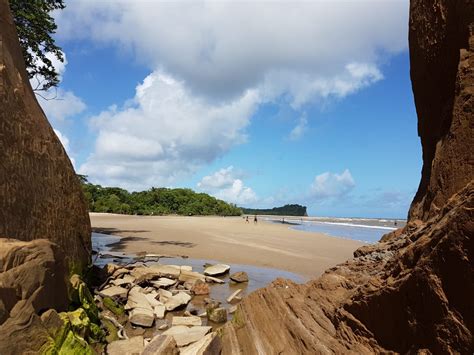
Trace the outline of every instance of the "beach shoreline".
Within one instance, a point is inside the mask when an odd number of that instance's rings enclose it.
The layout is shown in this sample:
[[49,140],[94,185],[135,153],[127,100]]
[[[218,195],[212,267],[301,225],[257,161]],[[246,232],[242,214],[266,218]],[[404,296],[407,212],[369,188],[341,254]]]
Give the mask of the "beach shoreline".
[[241,217],[193,216],[142,216],[99,213],[90,213],[91,225],[95,232],[114,235],[122,237],[121,241],[114,249],[126,253],[157,253],[178,257],[183,256],[195,259],[213,259],[221,262],[257,266],[287,271],[310,278],[319,276],[327,269],[353,257],[353,250],[366,244],[358,241],[334,237],[319,233],[295,230],[286,225],[261,220],[255,225],[252,220],[248,223]]

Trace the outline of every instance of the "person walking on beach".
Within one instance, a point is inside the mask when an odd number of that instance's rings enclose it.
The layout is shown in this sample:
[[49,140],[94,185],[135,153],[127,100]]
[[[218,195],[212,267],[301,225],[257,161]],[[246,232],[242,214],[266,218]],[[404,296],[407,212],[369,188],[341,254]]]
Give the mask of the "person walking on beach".
[[249,219],[247,215],[246,218],[246,223],[249,223]]
[[254,219],[254,224],[257,224],[258,220],[257,222],[257,217],[255,214]]

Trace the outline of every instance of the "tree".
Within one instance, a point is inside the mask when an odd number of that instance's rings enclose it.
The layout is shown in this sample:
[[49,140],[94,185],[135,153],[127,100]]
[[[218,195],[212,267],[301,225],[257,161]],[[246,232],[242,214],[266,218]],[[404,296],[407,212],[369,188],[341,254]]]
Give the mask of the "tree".
[[58,27],[50,14],[53,10],[65,8],[63,0],[10,0],[10,7],[16,27],[26,66],[30,79],[36,77],[38,81],[38,85],[33,89],[38,90],[46,90],[59,84],[59,74],[54,67],[51,60],[51,56],[56,57],[60,62],[64,62],[64,56],[60,47],[56,45],[53,35]]

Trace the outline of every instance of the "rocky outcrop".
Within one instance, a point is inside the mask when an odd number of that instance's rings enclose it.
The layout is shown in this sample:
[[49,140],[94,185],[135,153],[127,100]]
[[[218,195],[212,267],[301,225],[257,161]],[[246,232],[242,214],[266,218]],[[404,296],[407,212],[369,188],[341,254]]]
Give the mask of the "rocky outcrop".
[[473,133],[474,123],[473,117],[474,87],[473,58],[474,36],[474,5],[472,1],[426,0],[412,0],[410,8],[410,29],[409,33],[411,74],[412,84],[418,118],[418,131],[423,149],[423,162],[422,175],[418,191],[410,208],[409,219],[420,219],[425,221],[437,214],[451,196],[463,188],[474,176],[474,137]]
[[46,238],[58,244],[65,256],[67,266],[77,272],[89,263],[91,249],[89,216],[80,185],[73,168],[61,144],[47,120],[35,97],[28,79],[15,27],[9,9],[7,0],[0,0],[0,190],[0,236],[27,241],[42,238]]
[[37,240],[30,242],[25,242],[14,240],[0,239],[0,335],[0,354],[17,354],[30,351],[34,352],[39,350],[47,341],[49,337],[47,330],[42,324],[40,313],[50,308],[65,309],[68,303],[66,285],[63,281],[66,279],[64,263],[64,259],[58,246],[46,240]]
[[361,354],[394,352],[399,353],[461,353],[472,354],[474,350],[474,310],[472,303],[474,296],[474,166],[472,150],[474,146],[473,94],[474,6],[473,1],[423,0],[412,0],[410,10],[410,38],[411,74],[419,123],[418,127],[423,149],[423,167],[420,185],[409,212],[409,222],[404,229],[385,236],[380,243],[358,249],[354,254],[354,258],[329,270],[318,279],[303,285],[280,279],[245,298],[235,312],[233,320],[223,327],[223,354],[317,354],[346,353]]

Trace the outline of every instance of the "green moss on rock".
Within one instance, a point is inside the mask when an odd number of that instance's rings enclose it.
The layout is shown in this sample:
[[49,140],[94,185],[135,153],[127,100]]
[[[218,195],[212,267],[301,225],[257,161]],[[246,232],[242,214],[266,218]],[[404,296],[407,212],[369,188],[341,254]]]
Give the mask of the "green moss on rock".
[[116,303],[113,299],[109,297],[105,297],[102,302],[104,306],[117,316],[123,316],[125,313],[124,307],[123,306]]

